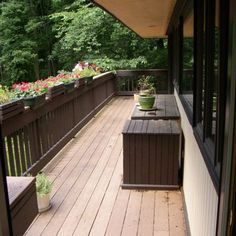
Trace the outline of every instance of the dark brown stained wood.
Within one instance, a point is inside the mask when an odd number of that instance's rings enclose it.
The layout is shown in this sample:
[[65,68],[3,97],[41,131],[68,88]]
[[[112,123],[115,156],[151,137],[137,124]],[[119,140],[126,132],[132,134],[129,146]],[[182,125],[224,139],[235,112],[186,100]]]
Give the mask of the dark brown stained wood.
[[8,136],[7,139],[7,147],[6,145],[8,155],[8,159],[10,167],[11,176],[14,176],[18,173],[16,173],[14,161],[13,156],[12,141],[12,140],[11,136]]
[[24,234],[24,233],[27,229],[36,216],[38,212],[37,205],[36,194],[35,179],[32,177],[7,177],[7,181],[8,189],[9,199],[11,214],[13,230],[13,235],[16,236],[20,236]]
[[27,169],[26,156],[25,154],[24,143],[23,129],[21,129],[18,133],[19,150],[19,151],[21,158],[21,162],[22,170],[23,174]]
[[124,144],[123,156],[124,162],[124,178],[122,186],[124,188],[158,188],[167,189],[178,188],[178,173],[179,165],[180,143],[180,129],[178,126],[177,121],[173,120],[131,120],[126,123],[125,129],[123,130]]
[[17,173],[19,176],[21,172],[21,164],[19,152],[18,143],[17,138],[18,140],[18,132],[16,132],[13,136],[13,146],[14,152],[13,150],[14,154],[15,163],[16,167]]
[[157,110],[151,111],[141,111],[136,105],[134,108],[132,115],[131,114],[131,119],[138,120],[138,119],[147,120],[155,120],[162,119],[167,120],[172,119],[176,120],[180,119],[180,114],[178,110],[174,95],[164,94],[162,95],[157,95],[157,97],[154,106],[155,108],[156,106]]
[[[25,235],[29,236],[42,235],[47,236],[58,235],[73,235],[85,235],[98,236],[96,235],[119,236],[124,232],[130,232],[129,229],[136,228],[139,235],[143,232],[149,232],[153,231],[152,235],[161,235],[162,231],[166,231],[169,236],[169,221],[168,212],[170,207],[169,202],[174,203],[176,198],[168,197],[168,191],[156,191],[152,193],[149,191],[125,190],[119,188],[122,178],[122,137],[121,133],[124,123],[130,116],[133,105],[133,98],[116,97],[87,125],[78,133],[75,137],[58,155],[55,159],[45,170],[46,173],[53,182],[52,199],[53,206],[50,211],[37,217]],[[133,201],[130,197],[130,192],[134,192],[141,201],[135,201],[138,203],[133,205]],[[183,212],[179,210],[176,217],[183,218]],[[174,208],[179,209],[183,206],[180,201]],[[114,165],[114,156],[118,160],[116,165]],[[156,196],[149,198],[149,193]],[[184,231],[183,226],[178,224],[179,227]],[[139,219],[134,222],[131,219]],[[145,218],[149,221],[147,224]],[[106,185],[103,185],[105,180]]]
[[[113,73],[108,73],[99,76],[90,84],[79,87],[70,92],[71,93],[62,94],[51,99],[48,99],[44,105],[34,110],[27,109],[21,114],[2,121],[3,131],[4,137],[8,137],[6,146],[9,150],[8,154],[10,158],[9,167],[7,171],[13,175],[25,175],[29,172],[33,174],[37,173],[42,167],[50,161],[53,157],[92,117],[112,98],[115,93],[115,77]],[[55,93],[60,92],[59,88],[55,88]],[[23,130],[23,135],[21,135],[21,130]],[[12,141],[9,140],[11,136]],[[15,161],[12,160],[14,156]]]
[[24,127],[23,131],[24,139],[23,137],[24,141],[25,153],[26,155],[25,160],[27,168],[28,169],[31,165],[32,164],[31,160],[30,149],[29,142],[28,127]]

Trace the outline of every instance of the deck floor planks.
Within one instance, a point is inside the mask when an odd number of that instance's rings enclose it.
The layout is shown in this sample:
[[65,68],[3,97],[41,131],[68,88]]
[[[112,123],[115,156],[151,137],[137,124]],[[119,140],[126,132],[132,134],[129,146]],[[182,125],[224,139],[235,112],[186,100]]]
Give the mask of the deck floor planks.
[[141,236],[152,236],[153,234],[154,221],[155,201],[155,192],[153,191],[144,191],[143,194],[141,209],[140,215],[140,219],[138,229],[138,235]]
[[168,192],[166,191],[157,191],[155,195],[155,208],[154,227],[154,236],[160,236],[169,235],[169,224],[168,219],[169,215],[168,208]]
[[176,192],[172,191],[174,192],[169,192],[169,222],[170,232],[170,236],[176,236],[174,235],[183,236],[185,235],[185,226],[183,214],[183,208],[181,202],[182,204],[182,197],[180,192]]
[[[108,152],[103,155],[104,159],[104,165],[100,165],[102,164],[101,160],[96,167],[97,171],[93,172],[93,173],[88,181],[89,181],[86,185],[84,189],[79,197],[76,202],[73,208],[69,214],[62,227],[60,231],[59,230],[59,235],[65,235],[65,233],[72,233],[78,223],[79,220],[89,200],[89,196],[90,198],[96,186],[99,182],[98,182],[103,173],[103,171],[106,171],[106,163],[108,163],[107,167],[108,165],[109,167],[109,162],[113,161],[112,157],[109,160],[109,156],[110,157],[114,154],[110,148],[109,149],[110,143],[107,147]],[[103,175],[106,181],[110,179],[105,174]],[[121,151],[121,142],[118,148],[120,149],[119,154]],[[121,129],[118,127],[117,132]],[[120,113],[120,117],[124,114]],[[123,121],[119,124],[122,125]],[[116,157],[115,154],[114,157]],[[114,165],[113,168],[114,170]]]
[[[62,215],[60,220],[58,223],[58,217],[54,217],[53,220],[55,227],[61,224],[61,220],[65,220],[66,214],[71,207],[73,207],[73,206],[78,199],[76,198],[83,189],[84,185],[87,184],[88,177],[89,177],[94,168],[91,169],[91,167],[96,167],[94,173],[92,174],[96,173],[100,174],[101,172],[101,168],[105,168],[105,166],[108,160],[111,151],[109,147],[112,146],[116,139],[112,139],[108,131],[106,137],[108,142],[107,143],[105,139],[102,140],[103,144],[102,146],[100,143],[99,149],[96,150],[96,155],[93,156],[96,157],[101,157],[102,155],[106,157],[103,162],[100,158],[98,165],[90,163],[89,164],[88,168],[84,169],[81,177],[78,182],[78,184],[73,187],[74,190],[78,190],[71,193],[70,194],[69,198],[66,202],[61,208]],[[119,126],[115,129],[117,130],[110,129],[110,132],[112,135],[113,131],[119,130]],[[88,186],[91,188],[92,186],[96,186],[96,184]],[[50,228],[53,230],[52,224],[50,224]],[[48,235],[45,233],[49,231],[47,230],[43,234]],[[96,181],[97,177],[95,174],[95,179]],[[115,126],[116,128],[115,123],[113,129]],[[107,153],[106,155],[103,153]],[[90,174],[88,176],[86,174]],[[90,179],[91,180],[92,176]]]
[[[41,233],[53,216],[62,201],[63,197],[69,192],[70,188],[78,178],[80,173],[83,171],[84,167],[88,162],[92,167],[92,163],[89,162],[90,158],[96,158],[99,151],[97,148],[98,147],[101,151],[107,144],[104,139],[104,145],[98,145],[105,136],[107,140],[110,137],[108,132],[110,129],[112,135],[111,122],[105,121],[106,129],[103,125],[102,128],[104,129],[101,133],[100,129],[95,136],[95,139],[90,140],[80,149],[78,154],[69,165],[65,167],[64,171],[58,177],[56,181],[60,182],[55,185],[55,181],[53,189],[59,193],[57,194],[55,193],[52,201],[55,207],[50,211],[43,214],[37,219],[38,223],[33,225],[32,229],[30,229],[28,234],[32,233],[34,235],[36,231],[38,236]],[[117,113],[114,114],[115,110],[109,111],[117,116],[121,110],[117,109]],[[82,155],[82,158],[79,158],[79,154]],[[72,194],[70,198],[76,196]],[[55,217],[59,218],[60,214]],[[123,103],[122,101],[118,109]],[[96,155],[91,155],[96,152]],[[69,204],[72,202],[68,200]],[[82,177],[81,181],[82,183],[83,179]],[[56,222],[57,226],[59,222]],[[108,114],[108,116],[112,114]],[[95,166],[95,162],[93,166]]]
[[185,235],[185,228],[182,207],[182,200],[180,191],[148,191],[122,190],[119,185],[122,179],[122,165],[123,161],[122,148],[122,128],[125,122],[130,116],[134,102],[130,98],[118,97],[110,103],[74,138],[58,156],[58,160],[53,162],[45,171],[55,183],[52,195],[52,200],[53,206],[51,210],[42,214],[34,221],[26,235],[51,235],[94,235],[98,236],[107,235],[111,236],[122,235],[126,236],[139,235],[157,235],[161,236],[170,235]]
[[130,190],[125,190],[119,189],[119,191],[113,208],[111,214],[108,224],[106,232],[106,236],[117,236],[121,235],[122,230],[125,217],[128,204],[130,196]]
[[142,199],[143,193],[142,195],[142,191],[132,191],[130,195],[128,206],[124,222],[122,233],[121,235],[124,236],[133,235],[137,235],[140,213]]

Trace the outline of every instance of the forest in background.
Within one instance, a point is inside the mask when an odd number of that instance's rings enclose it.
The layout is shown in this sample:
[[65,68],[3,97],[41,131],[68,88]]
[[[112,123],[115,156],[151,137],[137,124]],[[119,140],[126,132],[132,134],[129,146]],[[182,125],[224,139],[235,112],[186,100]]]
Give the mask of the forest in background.
[[88,0],[1,0],[0,7],[0,83],[6,85],[22,81],[33,81],[46,78],[52,75],[56,75],[60,70],[70,71],[78,61],[84,61],[95,63],[106,70],[138,68],[167,68],[167,39],[143,39],[125,27],[117,20],[94,5]]

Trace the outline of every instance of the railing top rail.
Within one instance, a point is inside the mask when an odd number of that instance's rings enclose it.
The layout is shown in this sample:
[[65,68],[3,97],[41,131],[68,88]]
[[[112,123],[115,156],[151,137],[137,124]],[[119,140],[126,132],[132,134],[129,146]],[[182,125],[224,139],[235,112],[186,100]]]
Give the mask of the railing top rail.
[[134,70],[117,70],[116,73],[117,77],[129,77],[145,75],[151,75],[155,76],[166,75],[168,73],[168,69],[136,69]]

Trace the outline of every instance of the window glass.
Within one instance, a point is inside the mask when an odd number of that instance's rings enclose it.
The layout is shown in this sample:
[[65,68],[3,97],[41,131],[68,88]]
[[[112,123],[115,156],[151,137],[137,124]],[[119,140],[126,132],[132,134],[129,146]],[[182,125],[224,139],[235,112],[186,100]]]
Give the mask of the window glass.
[[187,105],[192,112],[193,109],[193,70],[194,56],[194,52],[193,47],[194,49],[193,38],[193,28],[194,26],[193,9],[190,14],[188,16],[184,21],[183,26],[183,68],[181,86],[181,93],[186,102]]
[[219,43],[220,45],[219,38],[219,30],[220,32],[219,23],[219,0],[216,0],[215,11],[215,16],[214,35],[214,62],[213,85],[212,104],[212,116],[211,131],[210,136],[213,142],[215,142],[216,126],[216,122],[217,104],[218,95],[217,93],[218,89],[217,86],[217,82],[219,78]]

